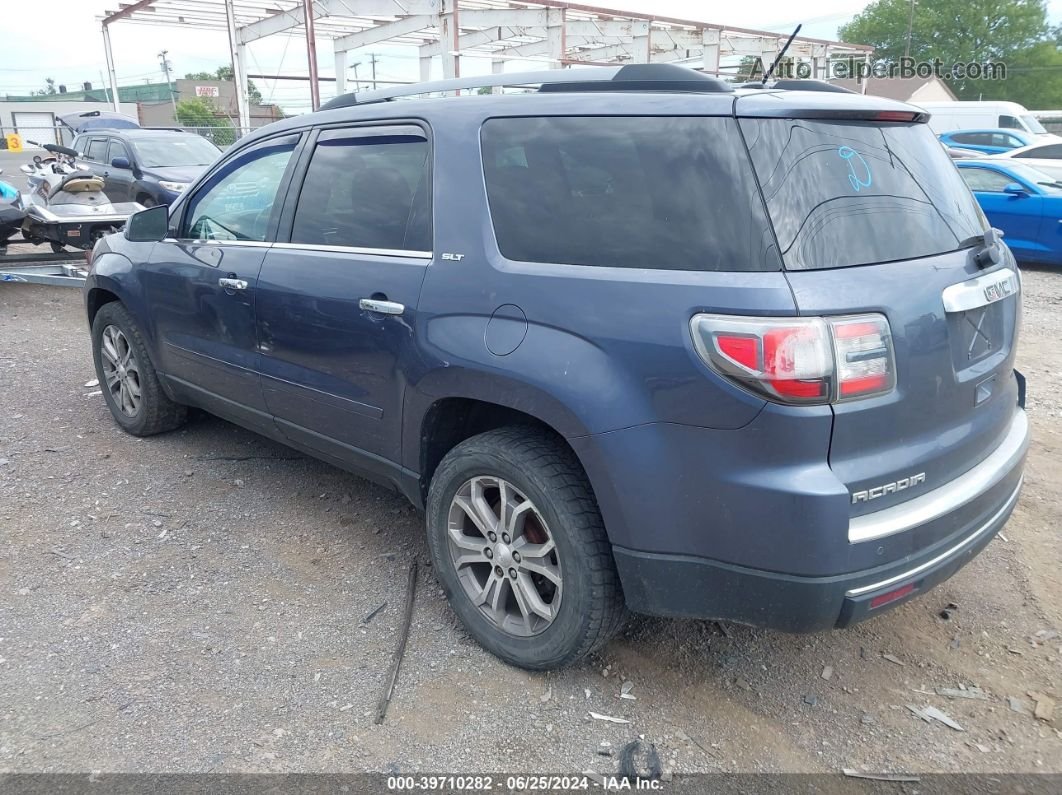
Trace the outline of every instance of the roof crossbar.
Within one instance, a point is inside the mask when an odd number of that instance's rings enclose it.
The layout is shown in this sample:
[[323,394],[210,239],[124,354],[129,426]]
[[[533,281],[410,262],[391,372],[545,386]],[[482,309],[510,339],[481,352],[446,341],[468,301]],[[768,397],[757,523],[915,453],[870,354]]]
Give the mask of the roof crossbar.
[[388,101],[399,98],[488,87],[517,86],[539,86],[541,92],[574,91],[658,91],[712,93],[730,92],[733,88],[726,82],[685,67],[669,64],[633,64],[617,67],[601,66],[531,72],[482,75],[396,86],[391,88],[345,94],[335,98],[321,107],[325,110]]

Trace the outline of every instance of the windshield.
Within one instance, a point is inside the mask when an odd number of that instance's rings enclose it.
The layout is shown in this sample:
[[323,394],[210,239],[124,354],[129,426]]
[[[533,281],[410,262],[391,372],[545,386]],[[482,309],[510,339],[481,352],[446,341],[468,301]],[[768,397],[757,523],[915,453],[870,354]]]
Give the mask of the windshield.
[[197,135],[176,135],[163,137],[139,139],[133,142],[140,165],[145,168],[160,167],[205,166],[213,162],[220,153],[220,149],[210,142]]
[[1048,132],[1039,121],[1033,115],[1023,115],[1021,118],[1027,129],[1029,131],[1036,134],[1043,134]]
[[896,124],[798,119],[743,119],[741,123],[787,269],[825,269],[924,257],[956,250],[962,240],[983,233],[988,226],[982,212],[949,158],[925,124]]

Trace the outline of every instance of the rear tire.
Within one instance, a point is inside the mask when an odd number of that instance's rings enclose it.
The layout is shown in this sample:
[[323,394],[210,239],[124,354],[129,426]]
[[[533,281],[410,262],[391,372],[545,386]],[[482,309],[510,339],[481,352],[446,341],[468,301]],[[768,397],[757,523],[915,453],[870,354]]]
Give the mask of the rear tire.
[[513,426],[483,433],[459,444],[443,458],[431,481],[426,516],[429,547],[437,575],[452,606],[468,630],[484,648],[510,664],[530,670],[546,670],[569,665],[604,645],[622,626],[627,613],[609,542],[588,480],[573,452],[549,432],[528,426]]
[[187,408],[171,400],[164,392],[137,324],[119,301],[106,303],[97,313],[92,324],[92,346],[94,363],[101,391],[115,421],[127,432],[135,436],[148,436],[175,429],[185,422]]

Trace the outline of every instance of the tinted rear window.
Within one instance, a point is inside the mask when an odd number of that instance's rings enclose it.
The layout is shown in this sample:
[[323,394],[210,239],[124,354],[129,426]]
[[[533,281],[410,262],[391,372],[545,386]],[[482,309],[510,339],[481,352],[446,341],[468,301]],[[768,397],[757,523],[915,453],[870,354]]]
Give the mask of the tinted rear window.
[[833,268],[924,257],[955,250],[960,242],[984,231],[988,223],[951,161],[925,124],[880,124],[782,119],[745,119],[741,122],[787,269]]
[[483,160],[490,211],[499,248],[505,258],[529,262],[658,269],[733,271],[778,270],[780,264],[735,119],[689,117],[497,118],[486,122],[482,131]]

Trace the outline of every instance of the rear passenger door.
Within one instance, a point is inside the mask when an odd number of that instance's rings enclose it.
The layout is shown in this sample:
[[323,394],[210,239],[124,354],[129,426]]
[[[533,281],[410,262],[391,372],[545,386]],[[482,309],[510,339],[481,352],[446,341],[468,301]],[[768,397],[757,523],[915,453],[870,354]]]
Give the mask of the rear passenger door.
[[258,280],[256,311],[264,395],[268,408],[288,438],[364,469],[386,471],[399,456],[402,402],[407,370],[415,366],[414,341],[415,313],[421,285],[432,255],[430,149],[427,130],[412,124],[321,129],[306,151],[285,208],[288,236],[282,235],[267,254]]

